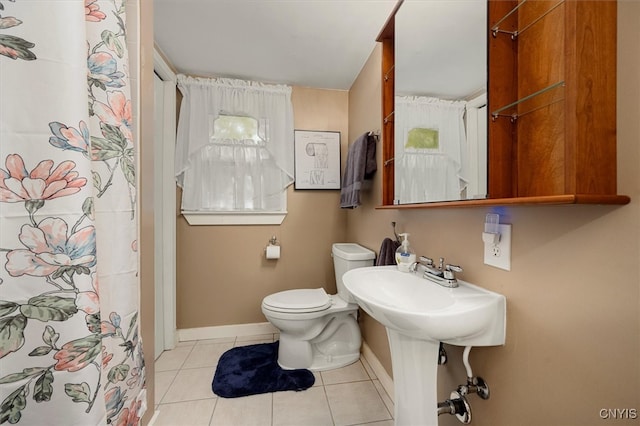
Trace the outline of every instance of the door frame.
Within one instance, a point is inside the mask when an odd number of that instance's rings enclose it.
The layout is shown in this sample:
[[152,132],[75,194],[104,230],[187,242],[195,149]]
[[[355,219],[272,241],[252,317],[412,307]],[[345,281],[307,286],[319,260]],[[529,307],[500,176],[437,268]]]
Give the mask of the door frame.
[[161,164],[154,164],[154,167],[159,167],[162,171],[154,185],[162,189],[162,209],[160,213],[162,225],[161,224],[162,240],[161,253],[155,253],[162,257],[162,278],[160,282],[156,281],[156,285],[160,285],[163,293],[163,306],[156,306],[155,310],[163,310],[163,330],[164,350],[174,349],[178,341],[176,322],[176,189],[174,169],[176,134],[176,92],[177,76],[158,51],[154,48],[154,71],[163,81],[164,89],[163,134],[161,159]]
[[487,122],[488,118],[487,113],[487,94],[486,92],[468,101],[466,105],[466,125],[467,147],[467,176],[469,183],[467,187],[467,198],[483,198],[487,196],[488,192],[487,167]]

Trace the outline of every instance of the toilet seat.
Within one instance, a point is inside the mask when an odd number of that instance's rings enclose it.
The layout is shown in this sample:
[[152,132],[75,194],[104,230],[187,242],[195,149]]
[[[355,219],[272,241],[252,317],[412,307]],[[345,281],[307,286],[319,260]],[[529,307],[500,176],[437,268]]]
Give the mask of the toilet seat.
[[332,299],[322,287],[315,289],[300,289],[288,290],[272,294],[263,299],[263,307],[271,311],[286,313],[306,313],[323,311],[332,306]]

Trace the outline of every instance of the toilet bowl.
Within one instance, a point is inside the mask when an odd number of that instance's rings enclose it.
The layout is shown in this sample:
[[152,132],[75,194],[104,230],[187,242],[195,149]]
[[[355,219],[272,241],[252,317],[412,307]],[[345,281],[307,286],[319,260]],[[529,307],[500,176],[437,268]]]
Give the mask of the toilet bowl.
[[360,356],[361,336],[357,320],[358,305],[342,284],[342,275],[348,270],[359,267],[372,266],[375,256],[374,252],[357,244],[349,243],[336,243],[331,247],[338,293],[334,295],[327,294],[324,288],[287,290],[266,296],[262,303],[262,311],[268,321],[280,331],[278,362],[283,369],[299,369],[303,368],[315,371],[328,370],[348,365],[358,360]]

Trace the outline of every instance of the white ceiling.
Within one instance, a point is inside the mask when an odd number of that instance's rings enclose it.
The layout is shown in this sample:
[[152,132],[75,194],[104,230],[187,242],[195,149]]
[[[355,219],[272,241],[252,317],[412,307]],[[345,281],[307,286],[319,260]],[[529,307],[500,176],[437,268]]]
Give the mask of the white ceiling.
[[[195,76],[232,78],[319,88],[348,90],[376,45],[376,39],[398,0],[154,0],[155,43],[178,72]],[[434,96],[449,99],[462,99],[486,89],[486,0],[405,0],[396,18],[396,41],[400,43],[396,48],[396,89],[398,93]]]
[[156,44],[178,72],[194,76],[225,77],[319,88],[348,90],[351,86],[376,44],[375,40],[398,0],[154,0],[154,35]]

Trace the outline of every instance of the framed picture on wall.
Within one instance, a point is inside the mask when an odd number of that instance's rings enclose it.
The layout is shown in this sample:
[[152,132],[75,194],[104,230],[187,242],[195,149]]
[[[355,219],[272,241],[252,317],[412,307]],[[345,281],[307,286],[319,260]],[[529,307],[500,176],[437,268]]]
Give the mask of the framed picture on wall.
[[341,189],[341,182],[340,131],[318,131],[294,130],[295,161],[295,189]]

